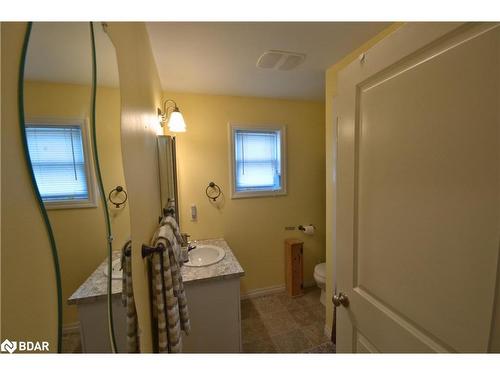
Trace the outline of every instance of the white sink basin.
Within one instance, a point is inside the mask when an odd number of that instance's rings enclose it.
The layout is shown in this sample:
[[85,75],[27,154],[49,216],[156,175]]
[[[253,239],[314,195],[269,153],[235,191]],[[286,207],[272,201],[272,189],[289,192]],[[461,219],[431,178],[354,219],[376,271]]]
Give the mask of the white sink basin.
[[197,245],[197,247],[188,253],[189,261],[183,265],[190,267],[202,267],[214,264],[222,260],[225,256],[225,252],[223,248],[217,246],[209,245]]
[[[122,273],[121,266],[121,259],[119,258],[112,261],[112,279],[122,279],[123,271]],[[104,269],[104,274],[107,278],[108,274],[108,268],[106,263],[106,267]]]

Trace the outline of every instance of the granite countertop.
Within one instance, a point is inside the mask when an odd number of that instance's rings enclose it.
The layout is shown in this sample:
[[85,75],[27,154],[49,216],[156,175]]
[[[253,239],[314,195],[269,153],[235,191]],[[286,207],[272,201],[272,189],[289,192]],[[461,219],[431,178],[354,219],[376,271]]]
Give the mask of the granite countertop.
[[244,271],[237,259],[224,239],[220,238],[221,239],[209,239],[196,241],[196,245],[211,245],[220,247],[225,250],[225,255],[222,260],[212,265],[201,267],[194,267],[184,266],[181,268],[181,272],[184,284],[205,280],[214,279],[224,279],[244,276]]
[[[107,257],[87,279],[68,299],[67,303],[70,305],[85,302],[90,302],[100,298],[105,298],[107,294],[107,277],[105,276],[104,271],[108,264]],[[121,294],[122,288],[122,279],[112,279],[112,294],[114,295]],[[113,261],[121,257],[121,251],[119,250],[112,253],[112,261]]]
[[[222,260],[215,264],[203,267],[194,267],[182,266],[181,271],[184,284],[188,284],[206,280],[219,279],[225,279],[237,277],[243,277],[244,271],[225,240],[221,238],[218,239],[209,239],[196,241],[197,246],[203,244],[219,246],[224,249],[226,254]],[[71,296],[68,300],[68,304],[74,304],[91,302],[97,299],[105,298],[107,293],[107,278],[104,273],[104,269],[108,266],[106,258],[98,267],[76,291]],[[121,294],[122,288],[122,279],[112,279],[112,294],[115,295]],[[121,251],[113,251],[113,260],[117,259],[121,256]]]

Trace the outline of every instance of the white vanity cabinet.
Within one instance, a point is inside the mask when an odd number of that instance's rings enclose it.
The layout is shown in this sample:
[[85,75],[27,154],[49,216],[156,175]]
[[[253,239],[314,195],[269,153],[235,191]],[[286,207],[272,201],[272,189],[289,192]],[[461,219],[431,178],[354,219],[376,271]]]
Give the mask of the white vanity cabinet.
[[240,278],[245,274],[242,268],[226,242],[222,239],[209,240],[197,241],[198,246],[208,245],[224,249],[225,255],[221,261],[215,264],[204,267],[194,267],[182,266],[182,274],[187,298],[191,324],[191,333],[183,337],[183,353],[237,353],[242,351],[241,344],[240,282]]
[[[245,273],[227,243],[222,239],[209,240],[197,241],[200,246],[204,244],[223,248],[225,252],[224,258],[217,263],[203,267],[191,267],[185,266],[181,268],[190,316],[191,330],[190,334],[183,337],[183,353],[237,353],[241,351],[240,279]],[[105,260],[70,298],[68,303],[77,305],[82,343],[82,351],[89,353],[111,353],[107,316],[106,279],[104,272],[107,263]],[[118,353],[126,353],[126,310],[121,301],[122,280],[112,280],[112,299],[115,334]],[[121,255],[117,252],[113,255],[115,259]]]
[[[80,322],[80,329],[82,349],[83,353],[111,353],[111,346],[109,338],[109,334],[107,314],[107,298],[103,297],[90,301],[77,303],[78,314]],[[118,353],[125,353],[127,349],[126,324],[126,311],[121,302],[121,295],[113,295],[112,300],[116,345]]]
[[[107,280],[105,272],[107,265],[107,260],[104,260],[97,268],[77,290],[73,294],[68,300],[68,304],[76,306],[78,312],[82,351],[85,353],[111,353],[111,346],[109,338],[108,318],[107,309]],[[114,322],[116,344],[118,352],[126,352],[126,309],[123,307],[121,299],[122,279],[112,279],[112,303]],[[121,251],[113,251],[113,261],[120,259]]]
[[202,280],[184,285],[188,301],[191,324],[191,335],[184,335],[183,342],[183,352],[188,353],[237,353],[242,351],[241,344],[240,286],[240,285],[240,277],[225,279]]

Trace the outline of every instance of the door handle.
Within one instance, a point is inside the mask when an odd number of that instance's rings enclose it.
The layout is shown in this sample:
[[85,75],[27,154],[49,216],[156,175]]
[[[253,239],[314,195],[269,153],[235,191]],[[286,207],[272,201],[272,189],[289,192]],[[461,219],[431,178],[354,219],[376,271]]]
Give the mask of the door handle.
[[344,294],[342,293],[337,294],[334,294],[333,299],[332,297],[333,304],[337,307],[341,305],[345,306],[343,307],[348,307],[349,305],[349,301],[348,297]]

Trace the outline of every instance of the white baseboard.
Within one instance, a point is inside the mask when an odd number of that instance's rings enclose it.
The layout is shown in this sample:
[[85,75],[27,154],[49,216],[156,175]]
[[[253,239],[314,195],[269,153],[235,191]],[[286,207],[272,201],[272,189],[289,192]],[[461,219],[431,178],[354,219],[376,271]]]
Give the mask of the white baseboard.
[[78,333],[80,332],[80,324],[79,322],[75,322],[63,326],[62,330],[63,334]]
[[241,300],[252,298],[264,296],[278,293],[286,291],[285,290],[285,286],[286,285],[283,284],[274,286],[255,289],[241,295]]
[[[241,295],[242,300],[251,298],[260,297],[273,294],[280,293],[285,291],[285,284],[282,284],[278,285],[250,290],[246,293]],[[313,281],[308,281],[310,282],[304,282],[304,287],[306,288],[311,287],[316,285],[317,284]]]

